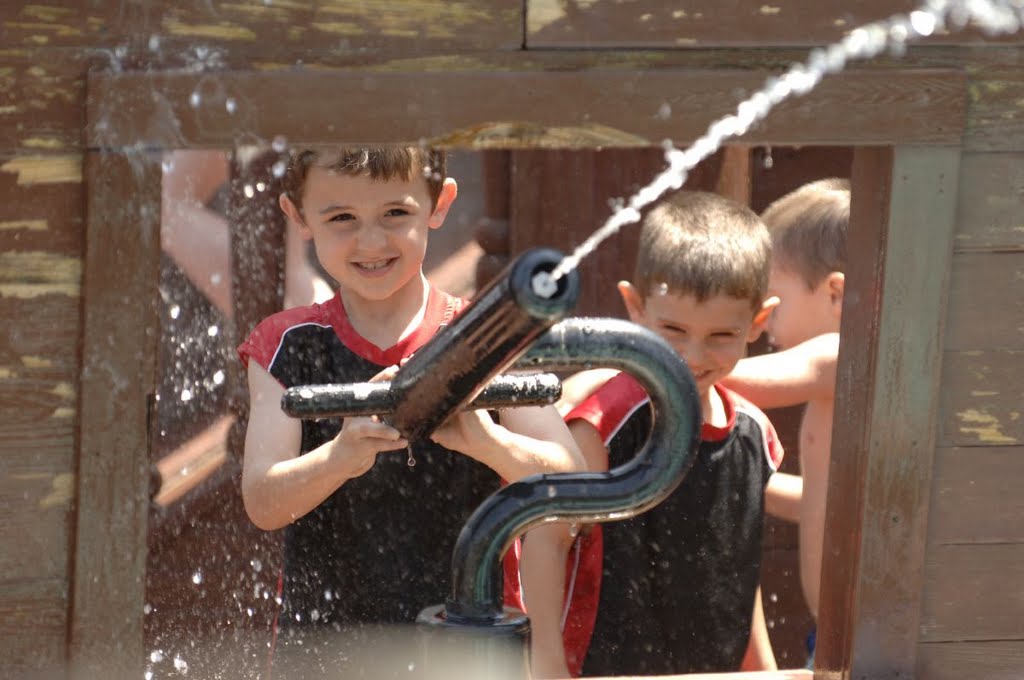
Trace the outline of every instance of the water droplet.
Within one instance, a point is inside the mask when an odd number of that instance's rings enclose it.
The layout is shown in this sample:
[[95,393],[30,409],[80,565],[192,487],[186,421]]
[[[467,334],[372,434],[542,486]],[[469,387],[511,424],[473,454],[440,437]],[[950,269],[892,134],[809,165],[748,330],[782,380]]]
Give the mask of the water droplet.
[[146,603],[143,608],[143,610],[144,614],[148,615],[149,614],[153,611],[152,605],[148,603]]
[[931,35],[935,30],[937,23],[935,15],[929,12],[923,11],[914,11],[910,13],[910,22],[914,31],[920,35],[926,37]]
[[415,669],[415,663],[411,662],[408,665],[408,670],[409,672],[413,672]]
[[162,650],[156,649],[158,650],[153,650],[150,654],[149,658],[152,663],[158,663],[162,661],[164,657]]
[[225,374],[223,370],[217,370],[213,376],[213,381],[215,385],[220,385],[224,383],[225,379]]
[[286,137],[279,135],[274,137],[272,141],[272,148],[275,152],[282,153],[287,149],[288,145]]
[[324,599],[329,602],[333,600],[333,592],[329,589],[324,591]]
[[246,198],[253,198],[255,194],[254,188],[251,184],[246,184],[243,189],[244,195],[245,193]]
[[157,51],[160,46],[160,37],[155,34],[150,36],[148,44],[150,51]]
[[193,91],[189,98],[189,102],[192,108],[198,108],[201,103],[201,94],[197,91]]
[[266,190],[267,186],[264,182],[257,182],[256,186],[256,190],[259,192],[263,192]]
[[215,285],[219,285],[222,280],[222,275],[218,272],[211,274],[210,279],[211,283]]
[[254,614],[254,609],[250,607],[249,606],[246,610],[247,616],[252,617]]
[[152,670],[147,669],[144,674],[144,680],[152,680],[152,679],[154,675]]
[[186,661],[179,656],[175,656],[173,663],[176,670],[183,675],[188,673],[188,665]]
[[778,601],[778,595],[775,593],[771,593],[769,597],[770,601],[774,603]]
[[196,571],[191,578],[192,582],[197,585],[201,584],[203,581],[203,576],[201,571]]
[[272,173],[275,178],[279,178],[283,176],[287,170],[287,166],[286,162],[282,160],[274,163],[272,167]]
[[176,319],[179,317],[181,310],[180,305],[175,304],[170,307],[169,314],[172,319]]
[[772,630],[775,626],[775,622],[774,619],[768,619],[766,623],[767,623],[767,627]]
[[416,463],[416,460],[414,456],[413,451],[411,444],[409,444],[407,448],[408,454],[407,465],[410,467],[415,467]]
[[662,120],[667,120],[671,115],[671,106],[666,102],[662,103],[658,110],[657,117]]
[[215,337],[219,334],[219,329],[217,325],[212,325],[208,328],[207,333],[209,337]]
[[669,290],[668,283],[662,282],[658,284],[656,291],[659,296],[664,296],[668,294]]
[[772,149],[769,145],[765,149],[765,154],[762,162],[764,169],[772,169],[774,164],[774,160],[772,154]]
[[226,111],[230,114],[234,114],[237,109],[237,104],[235,99],[228,97],[225,102],[225,107]]
[[548,485],[547,490],[547,495],[549,498],[553,498],[557,495],[556,487],[552,484],[553,485]]
[[[180,395],[180,400],[183,402],[187,402],[191,400],[193,396],[192,391],[188,388],[183,388]],[[195,575],[192,579],[195,580]]]
[[252,567],[253,571],[259,573],[262,569],[262,562],[258,558],[254,558],[250,560],[250,566]]
[[310,613],[310,617],[313,622],[314,622],[318,621],[320,617],[320,613],[317,609],[313,609]]

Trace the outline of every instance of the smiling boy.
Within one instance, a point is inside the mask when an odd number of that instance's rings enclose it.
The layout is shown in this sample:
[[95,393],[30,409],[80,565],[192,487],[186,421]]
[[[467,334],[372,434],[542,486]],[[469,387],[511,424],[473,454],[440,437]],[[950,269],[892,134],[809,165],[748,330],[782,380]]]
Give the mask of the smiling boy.
[[[583,676],[653,675],[775,668],[761,607],[759,577],[765,486],[782,459],[782,448],[768,419],[754,406],[718,384],[745,354],[747,342],[757,339],[776,300],[766,298],[771,249],[766,227],[748,208],[713,194],[682,191],[658,204],[644,220],[633,282],[620,282],[618,288],[632,321],[658,333],[685,359],[697,383],[703,416],[702,439],[696,460],[680,487],[656,508],[634,518],[589,528],[579,581],[585,586],[570,599],[569,619],[576,625],[566,638],[567,656],[581,665]],[[619,373],[565,416],[591,470],[604,471],[633,459],[650,432],[651,416],[648,396],[631,376]],[[592,556],[603,540],[603,559]]]
[[[279,405],[284,390],[295,385],[358,382],[384,378],[459,313],[463,302],[429,286],[421,270],[430,231],[441,227],[458,191],[455,181],[446,177],[442,152],[399,147],[300,152],[293,157],[279,205],[304,238],[313,240],[320,264],[339,284],[337,295],[327,302],[280,312],[262,321],[238,350],[247,367],[251,402],[243,465],[242,492],[247,513],[256,525],[267,530],[286,528],[278,659],[286,673],[340,672],[376,625],[411,623],[422,608],[447,600],[453,542],[468,516],[504,480],[513,481],[534,473],[572,471],[582,467],[582,459],[561,418],[552,407],[507,409],[495,423],[486,412],[464,411],[434,433],[430,441],[406,442],[398,432],[377,417],[298,421],[284,416]],[[561,581],[547,576],[561,571],[568,542],[565,529],[551,525],[529,533],[523,549],[524,592],[535,630],[535,668],[541,674],[558,674],[564,668],[557,619],[561,601]],[[405,658],[378,660],[405,669]],[[348,669],[377,677],[381,669]]]

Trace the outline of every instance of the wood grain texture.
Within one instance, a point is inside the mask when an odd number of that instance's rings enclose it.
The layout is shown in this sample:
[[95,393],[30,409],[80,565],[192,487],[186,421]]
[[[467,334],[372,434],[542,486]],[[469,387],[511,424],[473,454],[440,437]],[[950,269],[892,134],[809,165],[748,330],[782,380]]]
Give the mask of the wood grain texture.
[[142,675],[144,579],[150,476],[148,445],[149,404],[154,387],[154,367],[157,318],[155,304],[139,302],[156,300],[160,245],[159,236],[161,169],[158,155],[89,153],[86,159],[88,232],[83,289],[86,302],[80,416],[81,420],[77,513],[69,652],[73,677],[137,677]]
[[[115,147],[141,145],[158,148],[230,146],[239,141],[285,136],[294,144],[330,141],[358,143],[406,142],[482,148],[646,146],[672,138],[678,145],[698,138],[713,120],[734,109],[741,93],[752,93],[769,75],[763,71],[653,70],[610,69],[575,72],[515,71],[485,72],[469,70],[375,72],[335,71],[239,72],[212,77],[183,73],[95,75],[90,77],[87,139],[90,146]],[[845,144],[959,144],[965,121],[965,76],[955,71],[915,71],[852,70],[825,81],[810,95],[784,103],[743,139],[748,143]],[[302,117],[281,102],[304,101]],[[416,97],[409,98],[409,79],[417,83]],[[153,96],[139,99],[136,93],[148,90]],[[835,111],[845,112],[841,123],[834,118]],[[667,106],[671,116],[655,115]]]
[[0,655],[2,655],[4,676],[10,678],[40,680],[63,677],[65,669],[67,614],[67,598],[66,581],[60,578],[0,582]]
[[1024,152],[1008,153],[967,153],[963,156],[961,176],[960,194],[964,200],[959,201],[957,209],[957,228],[955,249],[959,252],[992,251],[1024,252],[1024,214],[1020,211],[1024,201]]
[[946,350],[1005,350],[1024,349],[1024,250],[1016,252],[980,253],[957,253],[953,258],[946,345]]
[[76,152],[81,150],[85,95],[85,74],[91,61],[84,52],[76,53],[54,50],[32,50],[24,55],[0,55],[0,154],[14,153],[43,155]]
[[1024,70],[1019,66],[972,67],[969,62],[964,65],[976,72],[971,77],[969,88],[969,100],[964,143],[965,150],[976,151],[1024,151]]
[[916,677],[928,680],[961,680],[965,678],[980,680],[1017,680],[1024,672],[1024,640],[1001,641],[922,643],[919,647],[917,673]]
[[[74,0],[48,6],[25,0],[11,0],[0,10],[0,33],[4,45],[24,47],[105,47],[125,51],[134,46],[160,56],[165,52],[190,51],[197,61],[225,51],[256,58],[272,50],[304,51],[399,50],[421,52],[458,49],[517,49],[522,43],[522,4],[513,0],[485,0],[481,2],[401,0],[369,4],[352,0],[265,2],[232,2],[228,0],[188,0],[171,4],[110,3]],[[115,53],[114,58],[125,59],[127,54]]]
[[841,332],[867,341],[841,344],[824,553],[831,568],[823,570],[819,624],[818,668],[827,673],[876,678],[909,677],[914,671],[925,557],[925,543],[942,351],[941,344],[953,235],[959,149],[896,148],[892,149],[857,149],[854,158],[849,261]]
[[936,452],[928,535],[929,545],[983,543],[1001,543],[1024,542],[1024,495],[1019,492],[1020,480],[1024,478],[1024,447],[1009,446],[1005,447],[969,447],[939,448]]
[[944,358],[939,427],[939,442],[941,446],[1016,446],[1024,442],[1024,350],[1004,351],[966,351],[947,352]]
[[[618,47],[663,48],[725,46],[798,45],[814,45],[834,42],[859,25],[884,19],[895,14],[908,12],[918,6],[913,0],[866,0],[852,4],[801,2],[797,0],[779,0],[769,3],[746,2],[742,0],[700,0],[679,4],[668,4],[654,0],[583,0],[568,2],[561,0],[527,0],[527,44],[528,48],[557,47],[614,48]],[[977,32],[951,34],[944,31],[929,39],[930,43],[992,42]],[[1020,42],[1021,38],[1009,35],[1001,40]]]
[[921,619],[921,642],[979,640],[1024,640],[1024,542],[1006,544],[933,546],[929,551]]

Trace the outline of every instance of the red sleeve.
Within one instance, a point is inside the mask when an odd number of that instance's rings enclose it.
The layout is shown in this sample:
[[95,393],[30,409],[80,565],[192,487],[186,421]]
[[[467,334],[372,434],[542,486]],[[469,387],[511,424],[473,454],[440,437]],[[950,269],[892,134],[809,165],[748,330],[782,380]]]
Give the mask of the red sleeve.
[[598,432],[603,442],[607,443],[617,430],[639,406],[647,402],[649,398],[642,386],[628,373],[623,372],[610,379],[565,416],[565,422],[568,423],[575,419],[581,419],[592,425]]

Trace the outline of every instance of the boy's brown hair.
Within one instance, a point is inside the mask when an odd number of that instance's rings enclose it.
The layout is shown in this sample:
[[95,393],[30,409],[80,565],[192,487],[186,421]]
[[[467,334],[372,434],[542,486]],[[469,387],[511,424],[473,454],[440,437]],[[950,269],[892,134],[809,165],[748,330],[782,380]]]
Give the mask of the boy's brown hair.
[[645,297],[662,285],[667,292],[693,295],[700,303],[718,294],[749,300],[753,310],[759,310],[766,296],[771,260],[771,243],[767,229],[759,217],[746,206],[712,193],[688,191],[680,191],[663,200],[647,214],[643,222],[633,284]]
[[775,254],[779,266],[800,276],[812,290],[832,272],[844,272],[847,258],[846,244],[850,213],[850,182],[844,179],[830,178],[808,183],[773,202],[761,215],[770,230]]
[[372,180],[387,181],[396,178],[410,182],[415,176],[424,176],[433,204],[435,208],[446,177],[446,155],[444,151],[414,146],[410,147],[388,146],[384,147],[363,147],[332,149],[305,149],[292,154],[283,179],[283,191],[296,207],[301,209],[302,196],[309,169],[319,162],[330,170],[351,176],[368,175]]

